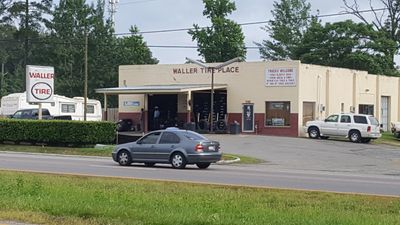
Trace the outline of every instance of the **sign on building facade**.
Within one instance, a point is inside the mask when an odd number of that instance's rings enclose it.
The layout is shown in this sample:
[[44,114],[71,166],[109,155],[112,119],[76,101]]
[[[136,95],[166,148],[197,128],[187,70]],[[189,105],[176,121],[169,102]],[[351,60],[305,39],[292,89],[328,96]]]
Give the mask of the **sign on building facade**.
[[271,87],[292,87],[296,86],[296,69],[294,68],[267,68],[265,74],[265,85]]
[[27,102],[32,103],[46,103],[53,102],[54,88],[54,67],[40,66],[27,65],[26,70],[26,84]]

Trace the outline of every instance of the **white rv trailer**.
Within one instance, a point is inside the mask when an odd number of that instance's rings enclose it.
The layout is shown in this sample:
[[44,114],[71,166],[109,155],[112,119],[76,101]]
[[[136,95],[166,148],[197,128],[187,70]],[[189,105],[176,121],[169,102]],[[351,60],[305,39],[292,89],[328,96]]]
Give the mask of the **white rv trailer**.
[[[66,116],[70,115],[73,120],[84,120],[84,97],[79,97],[69,98],[64,96],[54,95],[54,103],[42,103],[42,108],[47,108],[52,116]],[[26,99],[26,92],[22,93],[15,93],[2,97],[1,102],[1,108],[0,115],[6,116],[13,115],[16,111],[22,109],[36,108],[40,107],[36,104],[29,104]],[[102,110],[100,101],[91,99],[87,99],[87,121],[102,121]]]

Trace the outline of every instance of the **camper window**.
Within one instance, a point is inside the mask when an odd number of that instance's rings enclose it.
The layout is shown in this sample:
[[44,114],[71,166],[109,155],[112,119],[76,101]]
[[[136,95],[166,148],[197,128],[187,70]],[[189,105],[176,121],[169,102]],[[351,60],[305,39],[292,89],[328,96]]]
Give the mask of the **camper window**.
[[94,114],[94,105],[87,105],[87,113],[92,114]]
[[61,109],[62,113],[75,113],[75,104],[61,104]]

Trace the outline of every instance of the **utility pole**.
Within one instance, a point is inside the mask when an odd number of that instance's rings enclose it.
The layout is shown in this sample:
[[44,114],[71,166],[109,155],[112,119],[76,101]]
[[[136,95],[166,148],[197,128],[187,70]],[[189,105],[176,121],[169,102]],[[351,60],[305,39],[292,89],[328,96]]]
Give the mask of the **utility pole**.
[[117,2],[118,4],[119,0],[109,0],[109,11],[112,24],[113,28],[115,27],[115,15],[117,11]]
[[4,76],[6,75],[4,71],[4,62],[2,62],[1,67],[1,78],[0,82],[1,80],[0,87],[0,99],[2,98],[3,88]]
[[84,88],[84,121],[88,120],[87,119],[87,104],[88,86],[88,34],[86,30],[85,32],[85,71]]
[[[24,58],[25,70],[28,63],[28,36],[29,16],[29,0],[26,0],[25,7],[25,28],[24,37],[25,35],[24,52],[25,50]],[[26,78],[24,77],[27,75],[23,74],[23,77],[22,82],[25,82]],[[23,86],[25,86],[24,84]]]

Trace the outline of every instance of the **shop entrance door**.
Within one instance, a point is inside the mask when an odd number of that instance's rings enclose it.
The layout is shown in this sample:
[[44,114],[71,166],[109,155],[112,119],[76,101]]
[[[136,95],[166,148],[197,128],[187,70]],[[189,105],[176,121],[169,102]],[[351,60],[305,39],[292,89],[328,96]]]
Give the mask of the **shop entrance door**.
[[254,104],[246,103],[244,104],[243,105],[242,121],[243,127],[243,132],[254,132]]
[[389,125],[388,124],[390,120],[389,117],[389,97],[385,96],[382,96],[381,99],[381,108],[380,123],[384,126],[381,128],[385,131],[389,131],[388,130]]

